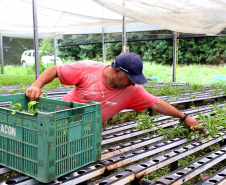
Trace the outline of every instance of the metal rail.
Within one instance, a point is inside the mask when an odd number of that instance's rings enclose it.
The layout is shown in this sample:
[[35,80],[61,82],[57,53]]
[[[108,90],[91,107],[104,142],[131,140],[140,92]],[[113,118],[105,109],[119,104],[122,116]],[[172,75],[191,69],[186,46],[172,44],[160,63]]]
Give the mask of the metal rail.
[[197,185],[225,185],[226,183],[226,167],[223,168],[210,176],[211,177],[206,178],[202,181],[196,184]]
[[[113,164],[117,168],[122,165],[129,163],[133,160],[138,160],[143,154],[143,157],[150,156],[156,153],[166,146],[164,144],[168,143],[172,146],[168,146],[171,150],[135,165],[126,168],[125,171],[128,171],[132,173],[124,173],[127,175],[126,177],[122,176],[121,172],[114,175],[119,178],[114,178],[114,182],[118,181],[118,184],[123,184],[123,182],[128,182],[128,180],[135,180],[135,177],[139,178],[145,174],[147,174],[171,163],[187,156],[198,151],[203,149],[203,148],[214,144],[222,140],[222,137],[226,139],[226,131],[223,131],[218,134],[218,137],[207,140],[203,140],[201,144],[196,141],[186,144],[175,149],[171,148],[178,145],[175,144],[183,143],[185,140],[185,138],[179,139],[180,138],[175,138],[161,142],[133,151],[133,156],[128,154],[126,155],[130,157],[127,159],[119,156],[123,156],[122,154],[117,156],[119,159],[124,160],[119,164],[119,161],[115,160],[116,161],[108,161],[107,163],[103,161],[92,164],[75,171],[59,178],[55,181],[47,184],[77,184],[102,174],[107,170],[105,169],[111,169]],[[14,182],[13,184],[40,184],[35,179],[29,178],[26,176],[21,175],[19,176],[10,178],[9,181]],[[5,185],[7,180],[5,180],[0,182],[0,185]],[[105,178],[100,181],[103,182],[108,182]],[[114,164],[118,164],[118,166]]]
[[[127,129],[129,130],[119,132],[115,134],[109,134],[105,136],[102,137],[101,145],[102,143],[102,145],[118,141],[130,138],[136,136],[137,136],[148,133],[159,129],[157,127],[161,126],[163,128],[169,127],[175,125],[179,123],[179,122],[177,119],[176,121],[172,120],[168,120],[161,123],[156,123],[156,127],[154,127],[150,129],[139,130],[135,129]],[[215,112],[216,111],[209,111],[207,112],[201,114],[203,115],[209,115]],[[195,116],[189,115],[195,119],[199,117],[197,116]]]
[[[123,171],[126,171],[131,172],[129,177],[132,177],[131,173],[135,173],[135,178],[129,180],[131,181],[135,181],[133,180],[139,179],[144,175],[146,175],[163,167],[174,162],[178,161],[178,160],[194,153],[218,142],[223,138],[220,137],[226,138],[226,131],[222,132],[220,132],[217,138],[208,140],[204,140],[200,143],[196,141],[183,145],[174,149],[168,151],[164,153],[153,157],[140,163],[128,167]],[[92,184],[92,185],[111,184],[116,184],[121,185],[122,180],[125,178],[127,179],[127,176],[124,177],[122,171],[119,171]],[[224,156],[220,159],[222,160],[226,158],[226,149],[225,151],[226,146],[224,146],[224,151],[225,149]],[[217,164],[213,160],[212,165],[213,165]],[[107,169],[109,167],[109,163],[108,165],[105,164]],[[114,180],[114,183],[111,183],[112,179]],[[150,149],[153,150],[155,149]],[[116,178],[119,177],[121,178]]]
[[196,160],[191,163],[188,164],[183,167],[176,170],[156,180],[152,185],[162,185],[162,184],[166,185],[170,185],[172,184],[177,185],[182,184],[185,182],[186,182],[198,174],[199,174],[209,168],[222,161],[226,159],[226,146],[224,146],[220,148]]
[[[76,184],[81,183],[99,175],[103,174],[107,170],[114,169],[134,161],[145,158],[158,153],[167,149],[175,150],[173,148],[181,144],[184,144],[189,141],[184,138],[174,138],[165,141],[161,141],[163,136],[152,135],[151,134],[152,138],[144,137],[127,142],[112,146],[102,150],[102,161],[91,164],[73,172],[59,178],[55,181],[48,184]],[[206,147],[218,142],[221,141],[221,134],[225,139],[225,131],[219,133],[217,138],[209,140],[204,140],[198,145],[199,149],[195,149],[196,147],[192,145],[192,148],[188,149],[187,154],[181,155],[183,153],[178,153],[178,156],[171,156],[175,158],[169,159],[168,160],[168,164],[177,161],[180,157],[182,158]],[[140,177],[151,169],[148,168],[150,165],[144,164],[142,167],[148,167],[139,172],[138,174],[133,171],[126,168],[125,172],[114,178],[114,182],[119,182],[122,184],[136,178],[140,175]],[[126,132],[131,131],[130,137],[126,138],[121,138],[125,133],[121,133],[116,129],[123,128],[122,131],[124,130],[126,126],[131,125],[131,122],[118,125],[113,128],[108,128],[102,131],[108,133],[113,132],[115,136],[112,138],[110,143],[123,139],[127,139],[131,137],[131,134],[141,132],[138,130],[133,130],[134,126],[130,129],[126,129]],[[26,176],[20,175],[19,176],[10,178],[10,179],[2,181],[0,183],[5,185],[7,180],[8,182],[14,184],[40,184],[34,179]],[[158,120],[156,120],[156,124],[166,127],[174,125],[179,122],[176,120],[170,120],[171,117],[167,116],[154,116],[158,118]],[[193,114],[197,113],[201,113],[204,115],[212,114],[214,112],[212,108],[208,105],[209,106],[202,106],[195,109],[184,110]],[[164,165],[159,165],[162,161],[158,158],[159,162],[155,163],[156,167],[153,167],[155,170],[160,168],[165,165],[167,162],[164,161]],[[150,132],[151,129],[146,129],[145,133]],[[112,134],[104,134],[103,137],[111,135]],[[165,154],[170,156],[172,153],[167,153]],[[221,107],[226,104],[220,104]],[[143,135],[143,132],[139,133]],[[182,152],[182,149],[178,150]],[[128,169],[130,173],[127,173]],[[210,143],[205,143],[207,141]],[[124,174],[126,177],[124,178]]]
[[[131,129],[131,128],[135,128],[138,124],[139,123],[143,122],[139,120],[134,120],[136,121],[132,121],[116,125],[103,128],[102,131],[102,136],[103,136],[117,132],[124,130]],[[205,105],[207,106],[201,106],[197,108],[193,109],[188,109],[181,111],[184,113],[190,114],[190,115],[198,112],[200,113],[204,113],[204,111],[214,111],[214,109],[209,105]],[[152,116],[149,118],[154,119],[153,122],[155,123],[159,123],[157,122],[163,121],[168,122],[170,118],[173,118],[170,116],[159,115],[157,116]],[[225,105],[225,103],[221,103],[223,104],[219,104],[219,107]]]
[[12,171],[12,170],[6,167],[2,166],[0,166],[0,174],[2,174]]

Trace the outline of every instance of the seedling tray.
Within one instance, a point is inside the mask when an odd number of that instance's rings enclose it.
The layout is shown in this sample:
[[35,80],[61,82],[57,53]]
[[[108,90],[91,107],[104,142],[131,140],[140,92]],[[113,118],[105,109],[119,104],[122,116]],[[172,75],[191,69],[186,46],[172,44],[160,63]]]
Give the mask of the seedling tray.
[[[0,106],[0,165],[2,165],[27,175],[35,178],[41,182],[46,183],[56,179],[61,176],[98,160],[101,158],[101,137],[102,107],[101,103],[93,102],[89,104],[73,103],[65,101],[51,99],[40,97],[37,104],[33,107],[38,109],[41,111],[34,114],[25,113],[20,111],[13,115],[9,107],[1,108]],[[29,101],[25,94],[14,94],[14,95],[0,96],[0,102],[10,102],[13,104],[20,103],[22,106],[22,110],[27,110]]]

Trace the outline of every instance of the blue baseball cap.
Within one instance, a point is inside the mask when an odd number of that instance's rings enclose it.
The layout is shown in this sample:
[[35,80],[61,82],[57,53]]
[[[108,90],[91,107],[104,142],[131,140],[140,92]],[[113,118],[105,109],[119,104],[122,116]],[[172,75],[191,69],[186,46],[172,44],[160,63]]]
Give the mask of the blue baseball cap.
[[146,78],[142,72],[143,68],[143,64],[142,60],[139,55],[133,54],[135,53],[131,53],[125,52],[127,53],[123,53],[116,57],[113,67],[118,68],[124,72],[127,73],[130,79],[133,83],[141,85],[146,83],[148,82]]

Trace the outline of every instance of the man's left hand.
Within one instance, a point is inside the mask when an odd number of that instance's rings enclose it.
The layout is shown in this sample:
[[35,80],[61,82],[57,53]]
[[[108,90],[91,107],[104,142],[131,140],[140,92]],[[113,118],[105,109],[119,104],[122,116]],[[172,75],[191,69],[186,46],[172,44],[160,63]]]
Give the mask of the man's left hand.
[[194,131],[194,126],[192,125],[197,125],[199,128],[200,126],[197,120],[191,117],[187,117],[184,122],[185,122],[185,123],[190,129]]

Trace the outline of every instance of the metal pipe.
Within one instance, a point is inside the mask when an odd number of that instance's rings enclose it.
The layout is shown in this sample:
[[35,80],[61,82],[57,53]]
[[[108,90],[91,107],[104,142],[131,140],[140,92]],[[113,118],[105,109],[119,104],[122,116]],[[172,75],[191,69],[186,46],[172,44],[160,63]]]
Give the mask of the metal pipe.
[[173,32],[173,77],[172,81],[175,82],[176,82],[176,66],[177,52],[177,32]]
[[34,42],[35,58],[35,71],[36,79],[38,78],[40,74],[39,67],[39,47],[38,32],[37,14],[37,4],[36,0],[32,0],[33,14],[33,22],[34,38]]
[[126,23],[124,15],[123,17],[123,21],[122,34],[122,53],[126,52]]
[[3,50],[3,38],[1,34],[0,37],[0,46],[1,60],[1,74],[4,74],[4,63]]
[[[126,52],[126,23],[125,16],[123,16],[122,22],[123,20],[122,27],[122,53]],[[125,6],[125,1],[123,1],[123,6]]]
[[56,34],[54,34],[54,38],[53,42],[54,46],[54,65],[56,65],[57,49],[57,41],[58,43],[56,36]]
[[107,62],[106,61],[106,57],[105,44],[104,30],[103,26],[102,28],[102,51],[103,59],[103,63]]

